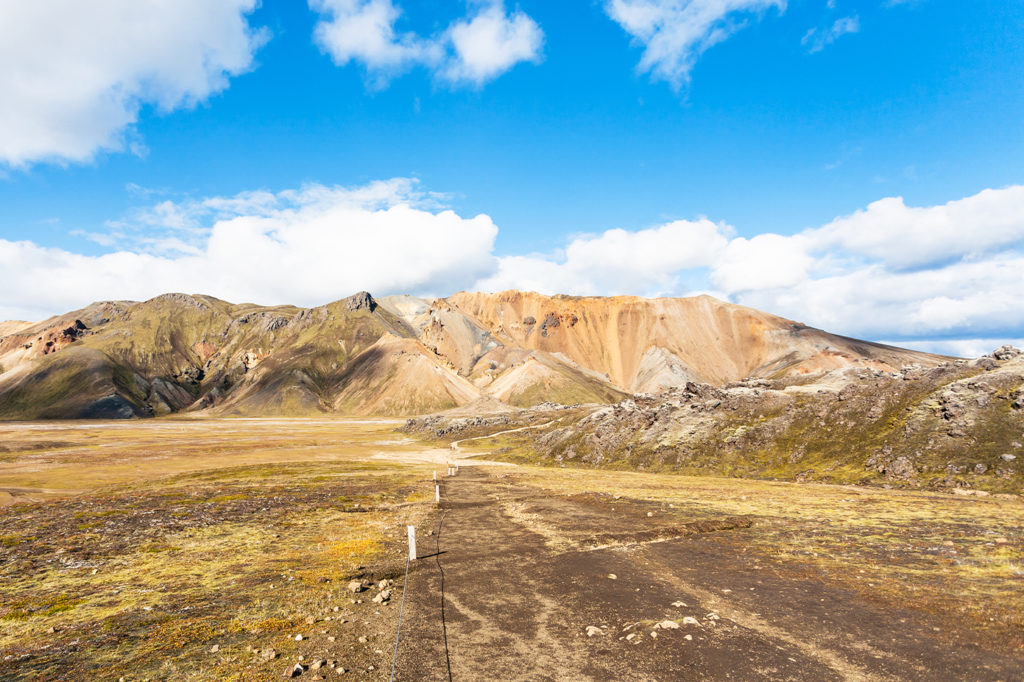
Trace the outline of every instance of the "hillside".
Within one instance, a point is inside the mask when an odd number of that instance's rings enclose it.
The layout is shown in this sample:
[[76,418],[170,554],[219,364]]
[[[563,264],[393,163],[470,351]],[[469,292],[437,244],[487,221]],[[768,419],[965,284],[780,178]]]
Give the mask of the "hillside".
[[479,324],[512,345],[523,348],[561,354],[584,367],[608,376],[616,385],[631,392],[654,392],[690,381],[701,381],[718,385],[748,377],[777,377],[820,372],[848,366],[894,370],[909,364],[936,364],[935,356],[837,336],[777,316],[703,296],[688,298],[590,297],[546,296],[509,290],[498,294],[460,293],[446,299],[448,304],[477,320]]
[[[905,487],[966,488],[1019,492],[1024,482],[1024,351],[1005,346],[989,356],[891,372],[854,368],[834,370],[816,377],[747,380],[720,387],[692,382],[657,395],[637,396],[612,405],[550,411],[531,410],[491,417],[434,416],[408,422],[405,430],[447,440],[474,438],[514,460],[613,469],[660,471],[837,483],[877,483]],[[491,440],[488,436],[523,426],[533,427]]]
[[891,372],[911,363],[932,368],[944,358],[836,336],[758,311],[705,297],[673,299],[551,297],[513,291],[496,294],[464,293],[431,301],[403,295],[376,300],[365,292],[316,308],[234,304],[203,295],[167,294],[144,302],[106,301],[38,323],[0,323],[0,419],[127,418],[200,411],[214,415],[421,414],[490,400],[522,408],[549,401],[566,404],[618,402],[633,393],[657,393],[695,380],[716,385],[751,377],[815,376],[830,369],[852,367]]

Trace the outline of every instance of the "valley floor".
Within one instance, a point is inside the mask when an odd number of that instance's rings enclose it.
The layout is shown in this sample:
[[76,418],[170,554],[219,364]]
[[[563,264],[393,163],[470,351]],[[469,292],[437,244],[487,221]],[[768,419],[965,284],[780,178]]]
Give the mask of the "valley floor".
[[[143,422],[0,424],[0,486],[8,497],[0,517],[0,679],[271,680],[297,668],[299,679],[389,679],[400,607],[404,608],[395,679],[638,680],[698,679],[787,680],[1021,680],[1024,673],[1024,503],[1019,495],[963,496],[941,493],[573,469],[501,465],[394,433],[400,422],[381,420],[156,420]],[[405,585],[405,525],[418,527],[419,553]],[[432,474],[454,458],[462,464],[456,477],[442,479],[442,504],[435,507]],[[486,441],[471,450],[486,458]]]

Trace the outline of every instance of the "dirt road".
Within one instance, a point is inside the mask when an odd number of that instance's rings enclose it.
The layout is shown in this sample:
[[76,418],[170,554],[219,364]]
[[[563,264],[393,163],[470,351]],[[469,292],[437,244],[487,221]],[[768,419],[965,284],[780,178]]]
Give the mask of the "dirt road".
[[445,480],[445,498],[432,537],[420,532],[420,556],[409,579],[396,679],[405,680],[959,680],[1021,680],[1024,662],[1011,652],[998,652],[919,613],[877,603],[818,581],[806,581],[744,550],[744,538],[757,531],[739,519],[705,520],[690,525],[647,514],[642,504],[611,505],[543,494],[535,488],[511,484],[500,470],[463,468],[457,478]]

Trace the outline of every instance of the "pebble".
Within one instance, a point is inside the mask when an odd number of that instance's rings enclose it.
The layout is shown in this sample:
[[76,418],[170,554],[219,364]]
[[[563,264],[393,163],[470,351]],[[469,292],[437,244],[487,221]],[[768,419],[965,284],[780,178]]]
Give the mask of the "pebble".
[[356,593],[360,592],[364,589],[361,581],[352,580],[348,583],[347,588],[349,592]]
[[653,512],[649,511],[647,513],[648,518],[649,517],[653,517]]
[[688,641],[692,641],[693,638],[692,635],[688,634],[684,636],[684,639]]
[[617,579],[617,575],[613,573],[609,573],[611,574],[608,574],[608,578],[612,580],[616,580]]
[[665,629],[679,629],[679,625],[676,621],[670,620],[665,620],[655,625],[656,628]]
[[300,676],[304,672],[304,668],[300,663],[296,663],[295,665],[285,670],[283,677],[287,678],[294,678]]
[[363,636],[359,636],[358,638],[358,642],[364,644],[368,642],[367,637]]
[[601,628],[594,626],[586,626],[586,636],[591,637],[601,635],[603,635]]
[[210,650],[210,653],[218,653],[220,649],[219,645],[213,645]]
[[700,625],[699,621],[695,618],[690,616],[683,617],[683,625]]
[[681,601],[676,601],[671,604],[671,605],[678,608],[687,606],[687,604]]
[[303,641],[304,637],[300,634],[296,634],[294,638],[295,641]]

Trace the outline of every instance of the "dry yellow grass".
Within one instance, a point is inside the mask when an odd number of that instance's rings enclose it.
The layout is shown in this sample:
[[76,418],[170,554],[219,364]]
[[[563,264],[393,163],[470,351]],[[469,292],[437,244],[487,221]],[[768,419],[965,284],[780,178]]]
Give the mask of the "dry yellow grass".
[[[432,510],[429,466],[374,459],[379,451],[416,447],[396,439],[387,421],[237,421],[2,425],[0,433],[16,435],[24,450],[13,449],[0,465],[0,487],[46,488],[45,500],[8,506],[0,521],[0,675],[17,679],[184,679],[277,679],[284,660],[302,651],[293,634],[313,630],[307,621],[355,608],[343,586],[354,575],[398,575],[395,567],[403,561],[405,524],[419,525]],[[283,658],[267,663],[243,647],[275,648]],[[215,643],[224,653],[210,655]]]

